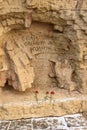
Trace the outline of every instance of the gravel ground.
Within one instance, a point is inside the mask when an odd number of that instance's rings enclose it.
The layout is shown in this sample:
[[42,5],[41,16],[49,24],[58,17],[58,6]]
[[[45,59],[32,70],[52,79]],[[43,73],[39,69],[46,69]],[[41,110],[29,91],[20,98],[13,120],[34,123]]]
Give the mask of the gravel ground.
[[59,117],[54,117],[38,118],[31,118],[27,119],[15,120],[8,121],[4,120],[5,121],[0,121],[0,130],[87,130],[87,120],[81,115],[83,114],[73,114],[75,115],[70,115]]

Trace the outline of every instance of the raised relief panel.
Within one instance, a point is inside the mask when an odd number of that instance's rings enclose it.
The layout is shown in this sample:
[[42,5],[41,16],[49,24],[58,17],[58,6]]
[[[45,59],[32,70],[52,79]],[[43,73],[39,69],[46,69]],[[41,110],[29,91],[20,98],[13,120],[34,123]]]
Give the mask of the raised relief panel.
[[[57,82],[55,78],[54,65],[50,60],[52,57],[56,58],[57,54],[56,48],[54,44],[52,43],[51,38],[50,38],[48,33],[50,33],[48,32],[53,30],[51,30],[49,25],[44,26],[44,24],[35,24],[37,25],[32,25],[31,29],[29,30],[31,31],[27,33],[29,34],[23,35],[24,46],[25,45],[27,47],[30,52],[32,56],[32,65],[34,69],[35,74],[35,78],[34,85],[37,86],[41,87],[46,86],[44,87],[49,86],[57,86]],[[52,77],[49,75],[53,74],[54,76]]]
[[[5,53],[7,57],[9,65],[8,74],[6,78],[6,81],[8,81],[8,84],[14,87],[14,89],[21,91],[25,91],[28,87],[29,88],[37,86],[43,88],[43,86],[48,87],[57,87],[65,89],[69,91],[71,91],[75,89],[76,85],[74,81],[72,81],[72,76],[74,69],[72,68],[70,59],[72,59],[72,54],[74,54],[73,47],[72,46],[69,39],[64,36],[63,34],[57,33],[52,29],[52,25],[48,24],[42,23],[33,22],[31,25],[29,30],[19,31],[18,33],[15,29],[12,34],[10,33],[7,35],[6,36],[4,44],[5,43],[4,49],[5,47]],[[71,47],[72,47],[72,49],[70,49]],[[62,71],[62,75],[61,73]]]
[[[35,75],[33,84],[34,86],[43,87],[43,86],[48,87],[53,86],[51,87],[56,87],[63,88],[69,90],[73,90],[75,87],[75,83],[71,80],[72,76],[73,70],[71,66],[68,62],[69,53],[67,58],[67,46],[69,45],[69,40],[62,35],[59,34],[53,34],[54,33],[52,29],[52,26],[48,24],[38,23],[40,24],[34,23],[33,23],[30,28],[29,31],[23,32],[22,31],[16,34],[14,32],[14,38],[16,42],[16,43],[19,47],[19,45],[17,42],[17,38],[15,37],[18,37],[19,41],[24,42],[21,44],[20,42],[20,49],[24,50],[23,51],[27,49],[28,50],[29,58],[31,59],[30,62],[30,63],[34,70],[34,75]],[[24,57],[22,53],[17,55],[17,52],[11,51],[15,53],[16,53],[16,56],[17,60],[20,54],[20,56],[19,60],[22,65],[26,65],[24,64],[27,63],[22,60],[27,58],[22,58]],[[61,68],[63,72],[63,74],[68,75],[65,77],[64,75],[63,77],[59,74],[59,70],[61,73]],[[14,60],[12,54],[10,54],[10,58],[11,56],[14,62]],[[20,75],[24,75],[19,73],[17,77],[20,77]],[[64,62],[66,64],[62,67],[64,68],[61,67],[62,65]],[[19,72],[20,72],[22,68],[20,67],[20,68]],[[60,63],[59,64],[59,59],[61,59]],[[17,65],[17,63],[15,60],[16,67]],[[21,80],[19,81],[23,84]],[[62,59],[63,61],[63,63],[62,64]],[[52,37],[52,34],[54,35]],[[17,50],[16,48],[15,51]],[[24,48],[21,48],[22,47]],[[19,53],[19,50],[18,51]]]

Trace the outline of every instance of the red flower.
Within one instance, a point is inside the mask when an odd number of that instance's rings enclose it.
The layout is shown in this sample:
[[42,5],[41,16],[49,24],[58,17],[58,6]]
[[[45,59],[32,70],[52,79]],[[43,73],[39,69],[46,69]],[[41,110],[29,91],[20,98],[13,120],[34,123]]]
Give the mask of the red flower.
[[53,95],[56,93],[53,91],[51,91],[50,94]]
[[34,92],[37,94],[40,92],[36,91]]
[[49,94],[48,90],[46,93],[47,94]]

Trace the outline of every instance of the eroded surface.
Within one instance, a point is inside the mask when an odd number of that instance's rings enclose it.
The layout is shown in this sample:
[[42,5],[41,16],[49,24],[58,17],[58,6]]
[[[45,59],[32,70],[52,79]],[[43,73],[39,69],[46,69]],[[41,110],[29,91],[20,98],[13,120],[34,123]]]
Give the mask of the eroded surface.
[[[10,89],[4,88],[2,89],[0,95],[2,97],[0,100],[0,119],[4,120],[5,119],[17,119],[33,117],[37,117],[52,116],[60,116],[70,114],[72,113],[73,114],[80,112],[86,112],[87,110],[87,97],[85,94],[83,95],[76,91],[72,93],[68,92],[67,90],[59,89],[56,87],[55,86],[53,90],[53,87],[47,87],[43,89],[41,88],[43,87],[35,87],[30,89],[32,90],[28,90],[25,92],[20,92],[20,93],[11,88]],[[48,94],[47,100],[46,98],[46,94],[47,90],[50,93],[52,91],[56,93],[54,95]],[[35,96],[36,94],[35,90],[36,91],[38,91],[37,97],[38,99],[38,101],[37,101]]]
[[[78,63],[79,59],[78,58],[79,54],[78,50],[79,46],[78,47],[77,43],[73,43],[70,38],[63,33],[56,32],[53,28],[53,26],[54,25],[45,23],[33,22],[29,30],[12,31],[5,35],[1,38],[2,43],[1,46],[1,58],[0,56],[1,62],[1,68],[0,70],[1,74],[0,76],[1,80],[1,84],[0,86],[4,87],[6,82],[7,83],[15,89],[20,91],[24,91],[28,88],[35,87],[51,87],[49,86],[57,87],[62,89],[66,89],[68,91],[73,91],[86,92],[86,70],[84,74],[85,65],[83,71],[81,68],[79,64]],[[74,41],[74,37],[72,34],[73,39]]]
[[[39,0],[14,0],[16,1],[10,0],[0,0],[0,86],[1,90],[0,95],[0,119],[12,119],[34,117],[34,116],[38,117],[52,115],[56,115],[60,116],[62,115],[74,113],[87,111],[87,95],[86,97],[87,91],[87,0],[47,0],[43,1]],[[43,101],[47,91],[55,91],[55,94],[53,96],[55,100],[52,100],[52,104],[50,104],[49,99],[47,101]],[[35,101],[35,90],[39,90],[38,101],[40,102]],[[19,91],[26,91],[24,92],[16,92],[13,88]],[[10,89],[8,89],[7,85],[10,85]]]

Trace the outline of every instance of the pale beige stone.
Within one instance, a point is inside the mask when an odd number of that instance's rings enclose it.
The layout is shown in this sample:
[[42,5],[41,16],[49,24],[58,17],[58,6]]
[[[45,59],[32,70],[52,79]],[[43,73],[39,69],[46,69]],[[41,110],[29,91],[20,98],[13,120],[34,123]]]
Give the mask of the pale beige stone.
[[57,77],[57,79],[61,88],[65,88],[69,91],[73,91],[74,90],[76,85],[75,86],[75,82],[73,82],[71,78],[72,76],[73,69],[72,69],[67,60],[64,60],[66,61],[62,63],[59,61],[56,62],[55,69]]
[[[79,112],[87,111],[87,96],[86,98],[87,90],[87,8],[87,0],[13,0],[0,0],[0,119],[12,119],[33,117],[50,116],[59,116],[67,114],[71,114]],[[56,98],[53,101],[54,104],[50,104],[50,100],[44,101],[44,96],[46,96],[46,91],[51,91],[53,90],[57,93],[54,97]],[[35,94],[34,91],[36,90],[42,91],[42,93],[39,93],[38,98],[40,98],[39,103],[34,99]],[[23,93],[14,91],[13,88],[19,91],[26,91]]]
[[63,27],[56,25],[54,26],[54,30],[56,30],[60,32],[63,32]]
[[[53,99],[51,103],[50,104],[50,99],[46,100],[48,101],[42,100],[40,100],[40,97],[43,97],[43,99],[45,95],[40,91],[41,93],[42,94],[38,96],[39,98],[38,102],[35,101],[35,98],[34,100],[32,96],[32,98],[33,100],[30,101],[32,94],[30,93],[29,92],[21,95],[20,95],[19,101],[18,98],[19,97],[17,94],[16,97],[12,97],[12,95],[7,90],[7,98],[8,102],[7,103],[5,97],[2,96],[2,101],[4,101],[4,105],[1,101],[0,104],[0,119],[4,120],[7,119],[5,120],[12,119],[17,119],[33,117],[40,117],[49,116],[47,115],[52,116],[60,116],[70,114],[74,114],[79,112],[83,113],[82,112],[87,110],[87,98],[86,98],[87,96],[82,96],[79,95],[75,97],[70,95],[66,98],[66,91],[63,95],[65,94],[64,98],[63,96],[59,97],[59,95],[60,94],[56,93],[56,98],[59,98],[57,99],[56,100],[53,96]],[[9,97],[11,97],[11,102],[9,99],[8,101]],[[26,100],[25,101],[22,99],[26,98]],[[13,95],[15,95],[14,93]],[[30,98],[29,96],[30,94]],[[80,98],[78,97],[80,96]],[[18,99],[15,99],[16,98]]]

